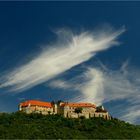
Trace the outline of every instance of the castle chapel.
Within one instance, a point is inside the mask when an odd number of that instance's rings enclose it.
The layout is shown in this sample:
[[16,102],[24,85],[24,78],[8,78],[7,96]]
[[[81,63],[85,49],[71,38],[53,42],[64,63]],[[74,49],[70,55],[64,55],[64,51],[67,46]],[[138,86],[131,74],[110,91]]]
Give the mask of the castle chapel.
[[58,103],[52,102],[45,102],[34,100],[29,100],[24,102],[23,102],[19,104],[19,110],[24,112],[28,114],[31,113],[40,113],[45,115],[50,114],[60,114],[64,116],[64,117],[71,118],[76,118],[83,117],[87,118],[96,117],[103,117],[105,119],[109,119],[111,118],[108,112],[108,111],[105,110],[103,106],[98,107],[97,108],[95,104],[87,103],[81,103],[63,102],[56,102]]

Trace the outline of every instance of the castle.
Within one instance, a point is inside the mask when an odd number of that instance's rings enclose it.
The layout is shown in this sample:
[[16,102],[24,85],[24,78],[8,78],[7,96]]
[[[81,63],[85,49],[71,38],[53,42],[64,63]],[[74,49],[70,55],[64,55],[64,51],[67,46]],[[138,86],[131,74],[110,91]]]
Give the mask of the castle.
[[103,106],[98,107],[97,108],[95,104],[87,103],[78,103],[66,102],[62,102],[60,101],[56,103],[54,102],[45,102],[34,100],[29,100],[24,102],[23,102],[19,104],[19,110],[24,112],[28,114],[31,113],[40,113],[45,115],[50,114],[60,114],[64,116],[64,117],[71,118],[76,118],[83,117],[87,118],[98,117],[103,117],[105,119],[109,119],[111,118],[109,114],[104,108]]

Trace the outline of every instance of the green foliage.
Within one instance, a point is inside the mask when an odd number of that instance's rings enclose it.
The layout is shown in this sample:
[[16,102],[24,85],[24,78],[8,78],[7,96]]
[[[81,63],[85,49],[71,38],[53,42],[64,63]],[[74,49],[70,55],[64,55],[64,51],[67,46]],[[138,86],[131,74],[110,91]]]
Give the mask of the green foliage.
[[83,118],[75,119],[71,119],[65,118],[59,115],[47,115],[47,116],[40,114],[34,113],[36,114],[26,114],[22,112],[16,112],[14,113],[1,113],[0,116],[0,139],[115,139],[139,139],[140,137],[140,126],[133,125],[117,119],[107,120],[106,120],[102,118],[95,118],[87,119]]
[[96,106],[96,111],[99,112],[103,111],[102,110],[102,106],[98,106],[97,108]]
[[96,106],[96,112],[108,112],[106,110],[102,109],[102,106],[98,106],[97,108]]
[[76,109],[75,107],[75,113],[82,113],[82,108],[81,107],[77,107]]

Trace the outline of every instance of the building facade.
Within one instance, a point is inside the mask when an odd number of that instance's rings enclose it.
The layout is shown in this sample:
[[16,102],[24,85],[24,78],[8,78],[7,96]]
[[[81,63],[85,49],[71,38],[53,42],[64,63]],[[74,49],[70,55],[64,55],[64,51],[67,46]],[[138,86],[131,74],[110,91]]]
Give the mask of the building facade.
[[96,105],[95,104],[87,103],[80,103],[62,102],[57,103],[51,102],[53,103],[48,102],[44,102],[35,100],[30,100],[23,102],[19,104],[19,110],[24,112],[28,114],[33,113],[40,113],[45,115],[50,114],[60,114],[67,118],[77,118],[82,117],[86,118],[99,117],[103,117],[105,119],[109,119],[111,118],[108,112],[102,107],[96,107]]
[[44,102],[33,100],[29,100],[24,102],[23,102],[19,104],[19,110],[24,112],[28,114],[33,113],[41,113],[45,115],[50,114],[55,114],[54,110],[55,112],[54,105],[52,105],[52,104],[48,102]]

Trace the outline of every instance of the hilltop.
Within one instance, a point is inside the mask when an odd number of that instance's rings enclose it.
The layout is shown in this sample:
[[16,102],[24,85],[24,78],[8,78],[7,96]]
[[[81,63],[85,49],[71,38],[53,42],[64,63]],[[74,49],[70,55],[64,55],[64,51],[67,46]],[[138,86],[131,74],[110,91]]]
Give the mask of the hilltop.
[[133,125],[117,119],[107,120],[106,120],[102,118],[94,118],[86,119],[82,117],[82,118],[75,119],[65,118],[59,115],[53,115],[31,114],[26,114],[22,112],[17,112],[13,113],[1,113],[0,116],[0,139],[12,138],[13,139],[47,139],[54,138],[58,139],[61,138],[61,139],[65,138],[74,139],[90,139],[88,138],[95,139],[111,139],[115,138],[119,139],[123,139],[140,138],[140,126]]

